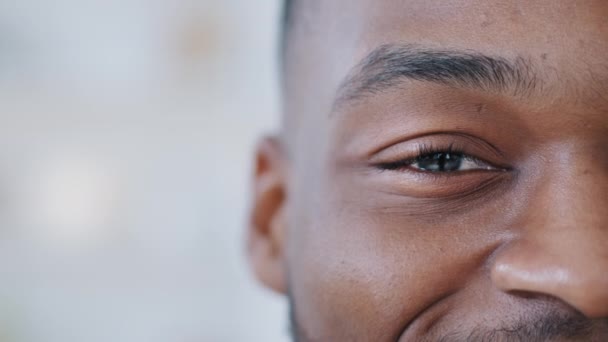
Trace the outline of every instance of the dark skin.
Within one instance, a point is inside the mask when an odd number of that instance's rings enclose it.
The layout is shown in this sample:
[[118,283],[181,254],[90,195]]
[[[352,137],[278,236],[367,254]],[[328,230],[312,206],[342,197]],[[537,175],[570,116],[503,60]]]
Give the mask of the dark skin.
[[608,341],[608,26],[608,2],[601,0],[450,1],[440,0],[314,0],[298,6],[298,20],[290,34],[285,67],[285,127],[281,136],[263,139],[257,150],[254,197],[249,234],[249,257],[257,277],[269,288],[291,296],[295,339],[301,341],[572,341]]

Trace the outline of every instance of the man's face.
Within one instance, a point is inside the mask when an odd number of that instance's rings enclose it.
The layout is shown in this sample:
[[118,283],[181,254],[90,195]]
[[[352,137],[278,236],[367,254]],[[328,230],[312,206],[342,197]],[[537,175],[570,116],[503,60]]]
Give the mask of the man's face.
[[447,1],[443,0],[301,0],[286,57],[286,132],[280,149],[264,148],[259,152],[252,261],[262,281],[290,295],[297,338],[303,341],[357,341],[582,340],[608,341],[608,68],[608,1],[600,0]]

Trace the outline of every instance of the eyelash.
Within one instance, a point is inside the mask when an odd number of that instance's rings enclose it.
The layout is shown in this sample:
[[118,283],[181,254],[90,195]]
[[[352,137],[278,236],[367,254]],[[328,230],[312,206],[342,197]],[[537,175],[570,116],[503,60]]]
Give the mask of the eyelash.
[[[463,148],[451,144],[446,147],[437,147],[431,144],[419,144],[417,148],[418,150],[417,155],[411,158],[376,164],[376,167],[382,171],[394,171],[409,168],[414,164],[425,158],[431,157],[437,154],[448,154],[461,157],[465,160],[473,161],[482,164],[490,165],[489,163],[466,153]],[[432,173],[427,171],[426,173]]]

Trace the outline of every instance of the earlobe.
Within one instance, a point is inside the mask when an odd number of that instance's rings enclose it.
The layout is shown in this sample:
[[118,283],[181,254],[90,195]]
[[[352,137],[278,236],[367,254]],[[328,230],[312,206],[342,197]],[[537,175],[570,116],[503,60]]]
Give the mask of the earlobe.
[[284,263],[284,247],[286,224],[284,209],[286,193],[285,158],[280,142],[274,138],[265,138],[259,144],[256,151],[255,164],[255,172],[253,182],[253,203],[250,215],[248,234],[248,256],[254,272],[259,280],[268,287],[280,293],[286,293]]

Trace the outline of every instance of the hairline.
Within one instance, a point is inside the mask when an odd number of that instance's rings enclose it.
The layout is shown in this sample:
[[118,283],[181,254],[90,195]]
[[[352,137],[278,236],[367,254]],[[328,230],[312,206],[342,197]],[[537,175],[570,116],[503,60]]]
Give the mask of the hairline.
[[291,29],[294,18],[293,17],[293,11],[295,0],[284,0],[283,5],[281,18],[280,25],[280,34],[279,41],[281,57],[281,60],[285,58],[285,51],[287,48],[287,42],[289,38],[289,33]]

